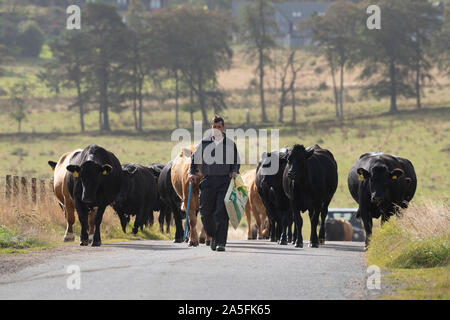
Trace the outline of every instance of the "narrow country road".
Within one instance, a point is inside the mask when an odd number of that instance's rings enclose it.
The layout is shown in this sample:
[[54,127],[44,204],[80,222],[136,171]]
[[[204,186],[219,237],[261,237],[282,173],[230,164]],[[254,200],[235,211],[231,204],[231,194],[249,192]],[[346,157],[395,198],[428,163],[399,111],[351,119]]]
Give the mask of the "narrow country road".
[[[104,244],[101,248],[65,246],[53,254],[44,253],[32,253],[36,261],[13,271],[0,272],[0,299],[233,299],[367,299],[366,282],[366,267],[362,242],[330,242],[317,249],[310,248],[296,249],[292,245],[282,246],[266,241],[229,241],[226,252],[214,252],[204,245],[196,248],[190,248],[185,244],[177,244],[167,241],[153,241],[152,240]],[[75,285],[74,278],[78,273],[67,273],[71,270],[79,269],[80,289],[69,289],[67,283]],[[0,263],[6,266],[8,257],[1,256]],[[39,258],[40,254],[46,258]]]

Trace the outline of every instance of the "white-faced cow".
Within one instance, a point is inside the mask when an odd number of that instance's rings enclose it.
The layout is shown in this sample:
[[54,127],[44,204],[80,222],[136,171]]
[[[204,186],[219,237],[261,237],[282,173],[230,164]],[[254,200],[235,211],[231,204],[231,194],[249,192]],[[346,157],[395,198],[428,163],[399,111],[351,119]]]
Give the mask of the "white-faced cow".
[[368,245],[370,236],[372,232],[372,218],[381,218],[382,223],[386,222],[396,211],[398,207],[405,208],[414,196],[417,184],[417,180],[414,168],[412,164],[409,160],[395,156],[377,152],[379,153],[368,153],[361,155],[351,169],[348,176],[348,184],[349,190],[353,198],[359,205],[357,216],[362,218],[366,234],[366,246]]
[[101,246],[100,227],[105,209],[109,205],[116,199],[120,191],[122,179],[122,169],[119,161],[114,154],[96,145],[90,145],[81,152],[76,154],[71,158],[70,163],[66,168],[68,172],[66,178],[68,188],[75,205],[81,225],[81,237],[80,245],[84,246],[88,246],[88,213],[96,207],[97,211],[95,218],[95,229],[92,246]]
[[[295,144],[289,152],[287,159],[288,163],[284,169],[283,180],[283,189],[289,201],[297,232],[296,247],[303,247],[302,228],[303,221],[300,213],[308,210],[311,223],[310,247],[318,248],[319,244],[325,244],[325,222],[328,211],[328,206],[337,188],[338,181],[337,164],[331,152],[316,145],[306,148],[302,145]],[[317,227],[319,219],[319,214],[321,218],[321,224],[318,240],[317,233]]]

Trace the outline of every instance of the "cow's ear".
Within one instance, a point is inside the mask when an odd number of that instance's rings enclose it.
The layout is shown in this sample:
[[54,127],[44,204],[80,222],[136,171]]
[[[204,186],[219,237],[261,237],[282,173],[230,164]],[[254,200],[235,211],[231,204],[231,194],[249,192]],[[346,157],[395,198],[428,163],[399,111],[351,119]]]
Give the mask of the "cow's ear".
[[307,159],[311,157],[314,153],[314,150],[309,150],[311,151],[307,151],[305,157],[305,159]]
[[363,168],[359,168],[358,170],[357,168],[357,172],[359,175],[358,180],[362,181],[366,179],[369,179],[371,176],[370,172],[369,172]]
[[402,169],[398,168],[397,168],[393,170],[392,170],[390,174],[390,175],[393,180],[395,180],[400,177],[404,174],[404,171]]
[[54,170],[57,164],[56,162],[52,161],[48,161],[49,166]]
[[71,172],[75,178],[77,178],[79,174],[79,173],[81,170],[80,166],[76,165],[69,165],[66,167],[67,171]]
[[107,164],[106,164],[104,165],[103,165],[101,169],[102,175],[106,175],[105,176],[109,175],[112,170],[113,169],[111,165]]
[[132,174],[136,173],[137,169],[137,167],[133,166],[128,166],[125,171],[125,173],[129,174],[133,175]]

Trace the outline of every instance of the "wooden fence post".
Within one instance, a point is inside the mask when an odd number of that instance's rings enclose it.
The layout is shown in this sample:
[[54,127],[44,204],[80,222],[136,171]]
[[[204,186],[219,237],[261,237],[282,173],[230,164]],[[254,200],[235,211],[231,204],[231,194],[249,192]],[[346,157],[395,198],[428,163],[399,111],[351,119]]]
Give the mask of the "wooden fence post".
[[11,175],[7,175],[6,177],[5,194],[5,195],[8,200],[11,196]]
[[21,194],[24,199],[26,199],[28,196],[28,191],[27,178],[25,177],[21,177]]
[[14,176],[13,179],[13,195],[14,197],[18,197],[19,193],[19,178],[18,176]]
[[41,202],[45,201],[46,189],[45,184],[45,180],[40,180],[40,200]]
[[35,203],[36,203],[37,199],[37,180],[36,178],[32,178],[31,181],[31,194],[32,202]]

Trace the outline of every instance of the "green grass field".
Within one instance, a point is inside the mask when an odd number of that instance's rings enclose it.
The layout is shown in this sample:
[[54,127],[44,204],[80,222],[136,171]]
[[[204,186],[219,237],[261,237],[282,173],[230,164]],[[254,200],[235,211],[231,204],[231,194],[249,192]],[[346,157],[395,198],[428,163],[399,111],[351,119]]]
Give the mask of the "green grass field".
[[[399,114],[388,114],[388,99],[377,101],[367,97],[360,97],[358,87],[349,87],[345,93],[345,119],[336,120],[331,89],[321,91],[314,89],[316,84],[327,79],[310,77],[306,80],[299,78],[296,96],[302,101],[310,101],[307,105],[303,103],[296,108],[297,124],[290,123],[291,108],[286,106],[283,124],[278,123],[278,96],[276,91],[270,89],[267,94],[267,107],[268,123],[261,123],[257,92],[248,94],[232,85],[236,74],[249,67],[240,60],[233,63],[234,68],[222,77],[225,89],[229,86],[227,100],[228,108],[222,112],[228,128],[278,129],[280,134],[280,148],[298,143],[308,146],[317,143],[333,152],[338,164],[339,185],[330,207],[356,207],[348,191],[347,184],[348,171],[359,156],[365,152],[378,151],[394,154],[410,159],[415,167],[418,179],[418,188],[413,202],[422,202],[428,200],[439,203],[448,202],[450,191],[450,173],[448,160],[450,149],[450,89],[447,79],[442,79],[432,87],[425,88],[422,111],[415,109],[414,100],[399,99]],[[171,150],[177,142],[172,142],[170,138],[175,127],[174,122],[173,101],[168,100],[164,105],[152,100],[146,100],[144,106],[144,133],[135,133],[131,107],[119,113],[110,112],[112,133],[102,133],[98,131],[98,114],[93,105],[85,117],[86,133],[80,134],[77,110],[68,110],[68,106],[73,102],[73,92],[64,89],[60,95],[55,95],[35,77],[42,65],[43,59],[18,60],[6,68],[7,72],[4,77],[0,77],[0,87],[5,88],[24,78],[33,83],[32,96],[27,98],[29,110],[27,118],[22,124],[22,133],[17,135],[17,123],[8,116],[7,112],[0,113],[0,195],[4,194],[4,176],[8,174],[45,179],[52,177],[52,172],[47,163],[48,159],[55,161],[65,152],[95,143],[115,153],[122,163],[135,163],[148,164],[154,162],[166,163],[170,160]],[[180,111],[180,127],[190,129],[190,113]],[[304,238],[309,239],[308,218],[305,214]],[[109,238],[124,238],[120,233],[115,233],[116,219]],[[0,108],[6,111],[9,103],[6,96],[0,102]],[[246,124],[246,108],[250,114],[250,124]],[[195,112],[194,119],[201,120],[200,112]],[[241,171],[248,169],[253,165],[243,165]],[[47,58],[49,54],[45,49],[43,57]],[[213,113],[211,109],[207,116],[212,117]],[[240,227],[247,227],[244,220]],[[61,221],[59,233],[64,225]]]

